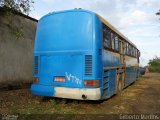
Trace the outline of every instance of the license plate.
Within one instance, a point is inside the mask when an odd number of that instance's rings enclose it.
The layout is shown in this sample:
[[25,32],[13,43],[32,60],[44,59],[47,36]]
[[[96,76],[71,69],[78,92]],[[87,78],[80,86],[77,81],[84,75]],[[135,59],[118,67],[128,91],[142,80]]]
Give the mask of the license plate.
[[57,82],[65,82],[65,77],[55,77],[54,81]]

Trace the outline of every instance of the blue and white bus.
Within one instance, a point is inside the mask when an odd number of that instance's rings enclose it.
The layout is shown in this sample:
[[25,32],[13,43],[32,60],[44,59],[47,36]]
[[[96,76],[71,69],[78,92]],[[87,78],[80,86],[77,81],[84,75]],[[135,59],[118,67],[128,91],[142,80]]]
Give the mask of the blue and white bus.
[[36,95],[63,98],[85,100],[101,100],[106,99],[117,93],[121,92],[124,88],[128,86],[135,81],[138,76],[139,66],[139,59],[140,53],[136,46],[117,30],[99,15],[93,12],[85,10],[79,9],[71,10],[50,13],[41,18],[38,23],[35,41],[34,50],[34,80],[31,86],[31,92]]

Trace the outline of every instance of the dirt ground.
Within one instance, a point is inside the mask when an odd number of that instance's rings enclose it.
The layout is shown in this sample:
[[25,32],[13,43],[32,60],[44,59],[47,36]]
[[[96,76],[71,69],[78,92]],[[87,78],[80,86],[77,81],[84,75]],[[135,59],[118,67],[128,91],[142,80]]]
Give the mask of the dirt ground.
[[120,95],[116,95],[109,99],[104,101],[101,103],[97,102],[85,101],[69,100],[61,99],[45,98],[37,96],[32,95],[29,90],[30,89],[25,89],[6,91],[1,91],[0,94],[0,114],[54,114],[52,113],[61,114],[160,114],[160,74],[158,73],[147,73],[147,74],[138,79],[138,80],[127,88],[123,90],[121,94]]

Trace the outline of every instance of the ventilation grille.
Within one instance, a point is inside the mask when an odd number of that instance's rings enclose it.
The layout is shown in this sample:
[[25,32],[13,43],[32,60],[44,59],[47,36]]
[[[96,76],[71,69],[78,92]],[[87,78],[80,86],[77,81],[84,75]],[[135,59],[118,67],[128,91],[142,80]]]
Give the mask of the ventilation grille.
[[92,55],[86,55],[85,58],[85,76],[92,76]]
[[37,74],[38,74],[38,56],[35,56],[34,63],[34,73]]

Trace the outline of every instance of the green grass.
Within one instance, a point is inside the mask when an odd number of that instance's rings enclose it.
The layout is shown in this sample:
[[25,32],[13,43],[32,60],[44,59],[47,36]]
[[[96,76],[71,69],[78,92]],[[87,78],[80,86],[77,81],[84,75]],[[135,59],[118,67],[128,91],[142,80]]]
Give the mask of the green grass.
[[56,100],[54,99],[51,99],[50,102],[51,105],[55,107],[60,103]]

